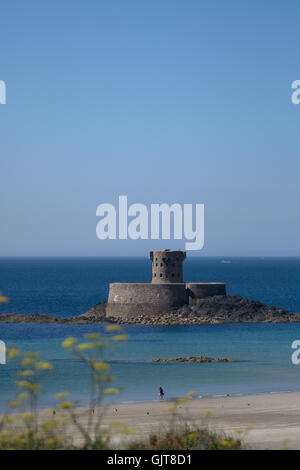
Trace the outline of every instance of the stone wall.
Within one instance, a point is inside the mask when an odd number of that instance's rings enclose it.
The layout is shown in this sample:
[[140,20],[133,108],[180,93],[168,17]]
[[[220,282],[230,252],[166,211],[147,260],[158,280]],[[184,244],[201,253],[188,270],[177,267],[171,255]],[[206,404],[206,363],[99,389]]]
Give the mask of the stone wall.
[[190,282],[186,283],[187,293],[189,300],[189,304],[192,305],[198,303],[201,299],[212,296],[221,295],[226,295],[226,283],[218,283],[210,282],[212,283],[194,282]]
[[222,283],[167,283],[163,284],[139,283],[110,283],[108,302],[105,316],[119,318],[137,317],[141,315],[152,315],[169,312],[189,303],[191,305],[197,304],[204,298],[217,295],[226,295],[226,285]]
[[183,261],[186,257],[186,252],[179,250],[158,250],[156,251],[150,251],[149,256],[152,261],[152,283],[156,284],[173,283],[183,283],[183,274],[182,265]]
[[109,295],[106,312],[106,316],[111,317],[132,317],[136,316],[162,313],[170,311],[180,307],[188,302],[186,287],[185,283],[170,283],[162,284],[140,283],[111,283],[109,290]]

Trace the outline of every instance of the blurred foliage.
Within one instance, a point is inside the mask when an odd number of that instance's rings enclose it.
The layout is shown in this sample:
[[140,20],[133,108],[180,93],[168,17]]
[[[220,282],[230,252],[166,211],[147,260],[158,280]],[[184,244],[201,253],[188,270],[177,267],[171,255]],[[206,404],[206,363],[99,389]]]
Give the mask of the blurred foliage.
[[[190,392],[185,397],[178,399],[174,399],[172,405],[167,408],[170,413],[170,420],[168,424],[158,431],[154,431],[145,437],[130,442],[128,446],[129,450],[222,450],[241,450],[245,448],[242,439],[224,435],[224,433],[219,433],[212,431],[204,422],[202,427],[193,423],[193,419],[187,415],[183,415],[179,408],[182,409],[182,405],[197,397],[194,392]],[[212,413],[204,412],[205,417]]]
[[[104,425],[103,419],[108,408],[103,402],[104,398],[118,395],[121,391],[112,385],[115,379],[111,374],[110,366],[106,359],[127,339],[120,326],[110,325],[105,328],[105,333],[88,333],[84,335],[84,340],[79,343],[75,337],[67,337],[62,343],[62,347],[87,367],[88,375],[87,392],[89,396],[89,404],[87,408],[80,408],[78,402],[73,400],[67,390],[56,394],[57,405],[54,409],[44,410],[39,409],[39,396],[43,389],[42,384],[44,377],[54,373],[54,368],[51,363],[42,359],[38,352],[22,352],[18,347],[9,347],[7,357],[17,365],[17,371],[15,375],[16,397],[9,404],[9,410],[0,417],[0,450],[33,450],[44,449],[49,450],[68,449],[99,450],[117,448],[130,449],[174,450],[211,449],[230,450],[242,448],[241,440],[229,438],[215,433],[207,428],[200,429],[196,426],[187,425],[178,410],[196,396],[190,392],[186,397],[176,400],[167,408],[170,413],[169,425],[158,433],[152,432],[145,437],[138,439],[130,437],[134,432],[125,424],[117,421]],[[112,439],[118,435],[118,445]]]

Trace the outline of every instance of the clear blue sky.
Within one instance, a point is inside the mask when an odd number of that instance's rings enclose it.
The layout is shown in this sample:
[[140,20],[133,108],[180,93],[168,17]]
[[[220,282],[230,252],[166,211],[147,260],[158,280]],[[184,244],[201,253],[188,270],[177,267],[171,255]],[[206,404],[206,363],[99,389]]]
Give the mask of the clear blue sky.
[[299,203],[300,145],[300,107],[291,103],[291,82],[300,78],[299,46],[300,40],[300,0],[273,1],[249,0],[162,0],[14,1],[2,0],[0,14],[0,79],[7,83],[7,105],[0,105],[0,207],[1,213],[0,256],[61,255],[145,255],[149,248],[184,247],[181,242],[121,241],[99,241],[95,234],[97,205],[103,202],[116,203],[118,195],[127,194],[130,203],[204,203],[206,212],[205,247],[198,255],[299,255],[300,225]]

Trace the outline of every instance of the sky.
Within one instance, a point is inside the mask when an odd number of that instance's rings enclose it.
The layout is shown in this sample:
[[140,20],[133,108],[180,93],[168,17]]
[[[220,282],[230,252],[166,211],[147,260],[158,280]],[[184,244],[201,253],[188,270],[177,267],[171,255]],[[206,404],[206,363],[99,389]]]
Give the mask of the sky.
[[0,10],[0,80],[5,81],[7,89],[6,105],[0,105],[0,256],[143,256],[151,249],[184,248],[185,240],[99,240],[96,236],[96,207],[103,202],[118,205],[118,195],[127,195],[129,204],[180,203],[205,204],[205,248],[191,255],[228,256],[299,256],[300,106],[291,103],[291,83],[299,78],[300,4],[298,0],[275,1],[247,0],[106,0],[70,1],[1,0]]

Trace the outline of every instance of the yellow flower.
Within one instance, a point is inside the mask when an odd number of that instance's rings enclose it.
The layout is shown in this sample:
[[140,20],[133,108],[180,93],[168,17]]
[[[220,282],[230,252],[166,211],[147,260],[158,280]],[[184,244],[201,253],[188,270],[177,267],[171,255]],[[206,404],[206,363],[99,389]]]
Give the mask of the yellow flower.
[[186,397],[182,397],[184,398],[180,398],[176,400],[177,405],[178,404],[182,404],[187,402],[188,400],[188,398]]
[[99,342],[95,342],[91,343],[93,344],[93,347],[101,349],[105,347],[109,344],[108,341],[97,341]]
[[41,389],[41,385],[39,384],[31,384],[27,387],[28,389],[28,390],[32,392],[36,392]]
[[39,370],[53,370],[53,366],[49,362],[43,361],[45,362],[40,362],[36,363],[36,368]]
[[121,433],[126,434],[132,434],[135,432],[125,424],[122,422],[118,421],[114,421],[109,423],[111,427],[117,427],[121,428],[120,431]]
[[112,337],[112,340],[117,341],[126,341],[128,339],[128,335],[124,334],[119,334],[121,335],[116,335]]
[[20,349],[14,348],[12,348],[8,350],[8,356],[9,358],[13,358],[19,355],[20,353]]
[[29,369],[28,369],[26,370],[25,370],[21,372],[20,371],[20,376],[27,377],[34,375],[34,371]]
[[18,385],[21,387],[25,387],[26,388],[30,385],[32,384],[28,381],[24,380],[25,381],[18,381]]
[[58,405],[60,407],[58,408],[65,409],[70,409],[72,406],[72,402],[70,401],[66,401]]
[[51,414],[52,416],[53,412],[53,408],[46,408],[44,409],[43,410],[43,414]]
[[26,357],[31,358],[37,358],[39,357],[41,353],[39,352],[26,352],[25,355]]
[[74,345],[76,341],[77,340],[73,337],[69,337],[67,338],[62,342],[62,346],[65,348],[72,348]]
[[188,392],[186,396],[190,399],[198,397],[196,396],[198,395],[194,392]]
[[15,408],[19,406],[21,404],[17,401],[10,401],[9,403],[11,408]]
[[21,360],[21,365],[24,366],[30,366],[34,364],[35,364],[35,360],[34,359],[29,357],[25,357],[25,358]]
[[93,349],[94,347],[93,343],[82,343],[77,346],[77,350],[82,351]]
[[234,431],[238,434],[242,434],[246,431],[242,429],[241,429],[237,429]]
[[41,424],[42,429],[46,432],[48,432],[56,428],[58,424],[59,423],[55,420],[52,420],[45,422]]
[[121,433],[124,434],[131,435],[129,434],[134,434],[134,431],[130,428],[128,426],[124,425],[121,430]]
[[103,390],[104,394],[119,394],[120,392],[120,390],[116,388],[108,388]]
[[93,340],[97,339],[102,335],[99,333],[86,333],[85,335],[84,333],[84,337],[87,339],[89,339]]
[[118,325],[109,325],[105,327],[105,330],[109,332],[120,331],[122,331],[122,328]]
[[21,402],[22,401],[27,398],[28,398],[28,394],[27,392],[23,392],[23,393],[18,394],[18,398]]
[[225,440],[219,440],[219,444],[222,446],[226,448],[230,448],[234,446],[234,442],[232,440],[228,439],[227,440],[223,439]]
[[34,384],[28,381],[24,380],[25,381],[19,381],[17,382],[20,387],[25,388],[30,391],[33,392],[39,391],[38,390],[42,387],[38,384]]
[[68,392],[62,392],[60,393],[59,393],[55,395],[58,400],[61,400],[65,398],[71,394]]
[[106,382],[112,382],[116,380],[117,379],[113,376],[102,376],[101,379],[101,381]]
[[176,407],[173,405],[168,407],[167,406],[166,410],[172,412],[176,410]]
[[107,363],[99,361],[92,361],[91,364],[94,369],[98,372],[105,372],[109,370],[109,365]]

